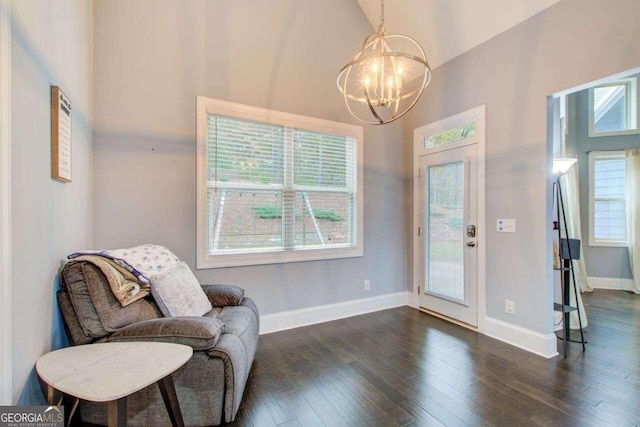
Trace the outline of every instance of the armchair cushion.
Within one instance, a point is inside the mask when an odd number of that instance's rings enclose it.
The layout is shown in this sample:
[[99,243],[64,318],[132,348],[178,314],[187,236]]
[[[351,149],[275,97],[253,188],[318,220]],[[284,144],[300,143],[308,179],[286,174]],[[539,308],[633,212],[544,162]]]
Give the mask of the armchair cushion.
[[201,285],[204,292],[213,306],[218,307],[233,306],[240,305],[244,296],[244,289],[231,285],[219,285]]
[[207,350],[215,346],[223,331],[225,326],[223,322],[217,318],[205,317],[172,317],[149,320],[140,322],[124,327],[112,334],[109,340],[110,342],[123,341],[156,341],[176,343],[190,346],[195,350]]
[[212,305],[202,289],[197,279],[186,263],[182,262],[165,272],[151,276],[151,292],[161,312],[167,317],[196,316],[201,316],[208,312],[212,309]]

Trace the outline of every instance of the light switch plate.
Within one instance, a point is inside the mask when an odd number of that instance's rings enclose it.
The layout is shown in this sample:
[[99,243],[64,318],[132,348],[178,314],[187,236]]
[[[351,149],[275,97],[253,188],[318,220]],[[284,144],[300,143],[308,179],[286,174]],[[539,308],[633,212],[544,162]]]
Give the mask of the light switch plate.
[[498,232],[502,232],[515,233],[516,231],[516,220],[514,219],[497,219],[497,230]]

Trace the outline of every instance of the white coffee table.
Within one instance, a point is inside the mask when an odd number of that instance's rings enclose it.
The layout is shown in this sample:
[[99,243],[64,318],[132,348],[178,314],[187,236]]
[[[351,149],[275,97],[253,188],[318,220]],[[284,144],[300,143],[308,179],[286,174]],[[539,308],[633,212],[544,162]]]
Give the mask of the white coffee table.
[[108,402],[108,426],[125,426],[127,417],[126,410],[126,400],[128,396],[156,382],[159,387],[173,426],[184,426],[184,425],[171,374],[187,362],[193,354],[192,348],[184,345],[158,342],[119,342],[92,344],[69,347],[46,354],[39,358],[36,364],[37,373],[48,384],[48,400],[50,405],[55,405],[54,398],[55,389],[75,398],[70,418],[79,399],[95,402]]

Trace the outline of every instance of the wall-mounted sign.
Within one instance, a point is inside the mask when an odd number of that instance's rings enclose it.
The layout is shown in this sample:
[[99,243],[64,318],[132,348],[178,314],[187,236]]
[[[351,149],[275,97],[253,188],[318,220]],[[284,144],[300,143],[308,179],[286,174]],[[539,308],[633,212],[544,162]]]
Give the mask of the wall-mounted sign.
[[71,130],[71,117],[72,119],[71,103],[58,86],[51,86],[51,154],[52,178],[65,182],[71,182],[71,151],[72,147]]

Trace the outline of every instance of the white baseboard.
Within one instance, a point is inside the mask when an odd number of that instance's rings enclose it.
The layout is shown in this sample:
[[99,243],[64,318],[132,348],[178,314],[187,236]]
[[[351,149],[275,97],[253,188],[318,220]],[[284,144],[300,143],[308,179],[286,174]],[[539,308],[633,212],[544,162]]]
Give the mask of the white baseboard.
[[355,300],[289,311],[260,316],[260,334],[266,334],[340,319],[377,311],[407,305],[411,294],[410,292],[400,292]]
[[[259,332],[262,335],[340,319],[402,306],[418,307],[418,296],[410,292],[400,292],[378,296],[283,312],[260,316],[261,327]],[[555,334],[545,335],[505,322],[487,316],[483,323],[483,334],[546,358],[551,358],[557,355]]]
[[488,336],[514,346],[549,359],[558,355],[556,346],[557,339],[554,333],[546,335],[493,318],[487,316],[484,321],[482,333]]
[[634,287],[634,280],[632,279],[615,278],[597,277],[589,277],[588,282],[592,288],[597,289],[604,289],[619,290],[632,291]]

